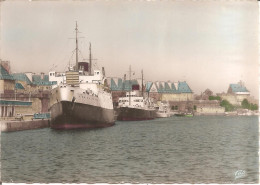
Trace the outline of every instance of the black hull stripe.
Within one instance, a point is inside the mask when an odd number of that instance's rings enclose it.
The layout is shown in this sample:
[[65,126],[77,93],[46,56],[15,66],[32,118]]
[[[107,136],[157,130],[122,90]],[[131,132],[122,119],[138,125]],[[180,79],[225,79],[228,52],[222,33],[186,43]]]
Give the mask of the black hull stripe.
[[66,127],[65,124],[69,127],[90,128],[95,128],[109,126],[113,125],[115,121],[114,113],[114,109],[107,109],[95,106],[84,104],[78,103],[74,103],[67,101],[63,101],[55,104],[51,107],[51,128],[59,128]]
[[120,107],[118,110],[118,115],[117,120],[122,121],[135,121],[148,120],[155,119],[156,117],[156,111],[154,110],[141,109],[135,108],[124,107]]

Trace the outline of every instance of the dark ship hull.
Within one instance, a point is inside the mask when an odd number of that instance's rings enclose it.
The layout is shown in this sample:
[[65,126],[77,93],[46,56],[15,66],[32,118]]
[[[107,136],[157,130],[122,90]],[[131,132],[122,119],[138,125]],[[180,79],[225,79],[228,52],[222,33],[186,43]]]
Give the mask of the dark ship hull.
[[60,101],[62,102],[55,103],[51,108],[51,118],[50,127],[54,129],[64,129],[95,128],[99,128],[113,126],[115,123],[114,110],[112,109],[107,109],[100,107],[90,105],[86,104],[69,102],[70,101]]
[[117,115],[117,120],[122,121],[138,121],[147,120],[151,120],[156,118],[156,111],[152,109],[143,109],[139,108],[123,107],[119,107],[117,111],[118,117]]

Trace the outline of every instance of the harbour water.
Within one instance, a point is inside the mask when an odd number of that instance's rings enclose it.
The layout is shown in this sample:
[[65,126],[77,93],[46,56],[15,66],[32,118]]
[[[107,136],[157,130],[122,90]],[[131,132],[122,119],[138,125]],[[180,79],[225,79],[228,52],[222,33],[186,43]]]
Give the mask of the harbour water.
[[[135,122],[116,122],[115,126],[103,129],[58,131],[48,128],[7,133],[1,133],[1,152],[2,182],[29,183],[33,182],[48,183],[62,182],[71,183],[120,183],[124,182],[137,183],[258,183],[259,170],[258,165],[258,116],[247,117],[217,116],[196,116],[194,117],[175,117]],[[239,169],[242,174],[238,174]]]

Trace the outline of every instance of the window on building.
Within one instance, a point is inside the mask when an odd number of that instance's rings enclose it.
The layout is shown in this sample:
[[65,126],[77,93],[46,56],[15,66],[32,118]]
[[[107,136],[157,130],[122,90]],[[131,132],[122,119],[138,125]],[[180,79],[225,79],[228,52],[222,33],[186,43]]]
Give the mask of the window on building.
[[178,106],[172,106],[172,108],[170,109],[174,110],[178,110]]

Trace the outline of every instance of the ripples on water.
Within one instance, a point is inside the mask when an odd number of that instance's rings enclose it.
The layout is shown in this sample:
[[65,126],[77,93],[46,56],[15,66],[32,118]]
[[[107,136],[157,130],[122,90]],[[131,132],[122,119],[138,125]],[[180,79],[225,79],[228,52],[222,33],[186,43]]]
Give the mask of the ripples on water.
[[[175,117],[138,122],[116,122],[115,126],[101,129],[87,130],[56,131],[49,128],[1,134],[2,182],[37,182],[48,183],[52,182],[81,183],[118,183],[122,182],[139,183],[258,183],[258,117],[254,116],[248,117],[227,117],[215,116],[207,117],[200,116],[191,118],[181,117]],[[236,179],[234,175],[237,170],[244,170],[246,173],[245,177]]]

